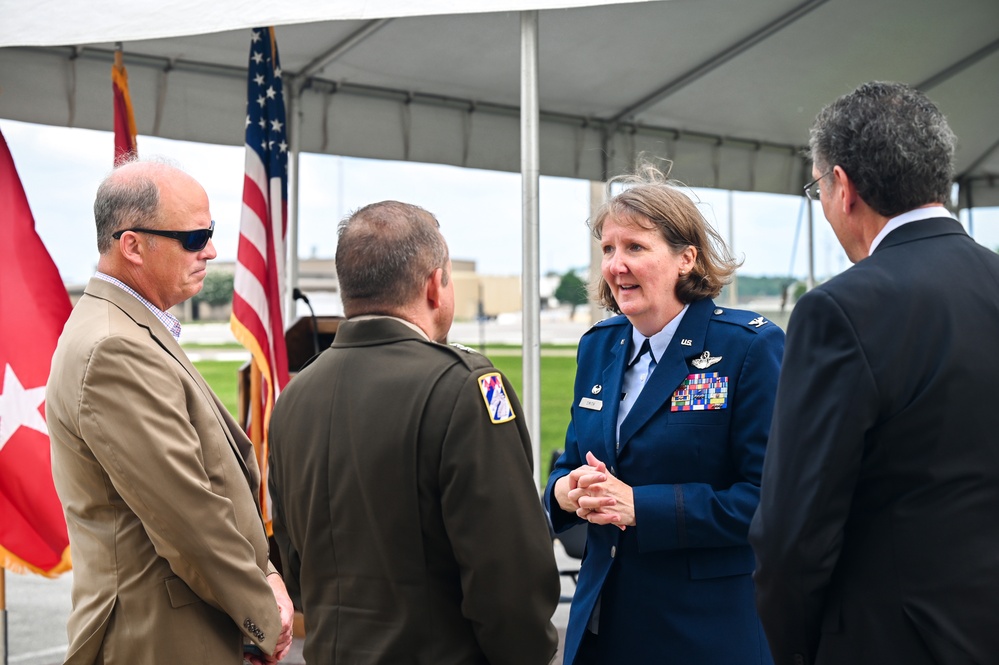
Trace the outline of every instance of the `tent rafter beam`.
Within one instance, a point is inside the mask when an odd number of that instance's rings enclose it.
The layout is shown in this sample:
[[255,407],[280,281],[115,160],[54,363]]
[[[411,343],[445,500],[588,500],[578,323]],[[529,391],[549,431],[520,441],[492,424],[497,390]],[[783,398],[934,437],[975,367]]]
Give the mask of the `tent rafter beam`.
[[971,174],[982,164],[999,149],[999,139],[985,150],[960,174],[955,177],[956,181],[968,180],[972,179]]
[[696,81],[745,52],[830,0],[807,0],[807,1],[769,23],[753,33],[697,66],[663,85],[650,94],[615,114],[609,121],[613,124],[620,123],[635,116],[686,86]]
[[[739,149],[789,153],[798,156],[807,152],[807,146],[764,141],[745,137],[731,136],[630,122],[622,122],[597,117],[541,110],[540,115],[541,122],[576,126],[606,136],[611,140],[617,135],[634,134],[673,140],[713,144]],[[298,90],[318,94],[343,94],[393,100],[403,103],[424,105],[465,111],[474,107],[476,113],[512,118],[520,118],[520,106],[384,87],[341,82],[315,77],[304,80],[295,77],[295,84]],[[168,68],[172,72],[182,72],[246,80],[246,68],[174,58],[170,59],[130,51],[128,66],[147,67],[162,71]],[[113,62],[114,50],[91,47],[11,47],[17,50],[55,54],[70,60],[81,59]]]
[[952,78],[977,63],[981,60],[991,55],[999,50],[999,38],[974,52],[920,83],[914,86],[918,90],[925,92]]
[[346,38],[309,63],[298,72],[290,73],[293,78],[306,81],[310,80],[320,71],[347,52],[361,43],[393,19],[378,19],[370,21]]

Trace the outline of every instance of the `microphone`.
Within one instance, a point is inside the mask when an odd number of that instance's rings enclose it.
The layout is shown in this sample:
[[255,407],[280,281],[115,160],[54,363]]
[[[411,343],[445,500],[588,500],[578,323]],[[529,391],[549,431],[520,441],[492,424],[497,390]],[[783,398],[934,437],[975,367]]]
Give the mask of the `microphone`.
[[294,287],[292,293],[294,301],[300,300],[304,302],[309,309],[311,315],[314,351],[317,356],[320,352],[320,348],[317,319],[308,297],[297,287]]

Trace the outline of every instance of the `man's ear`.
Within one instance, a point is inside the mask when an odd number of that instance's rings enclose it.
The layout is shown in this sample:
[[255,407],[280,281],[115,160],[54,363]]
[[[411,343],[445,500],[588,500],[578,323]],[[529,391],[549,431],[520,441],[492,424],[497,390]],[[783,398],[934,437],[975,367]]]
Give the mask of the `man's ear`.
[[840,208],[844,214],[848,214],[852,212],[858,201],[859,197],[855,186],[849,176],[839,165],[834,167],[832,174],[837,185],[835,198],[833,203]]
[[131,231],[126,231],[121,236],[118,242],[117,248],[111,251],[118,251],[124,260],[129,263],[136,266],[142,266],[145,252],[148,251],[148,247],[143,241],[138,233]]
[[440,308],[441,304],[441,296],[444,287],[443,280],[444,270],[438,267],[430,275],[427,280],[426,291],[426,295],[427,301],[431,308],[435,310]]

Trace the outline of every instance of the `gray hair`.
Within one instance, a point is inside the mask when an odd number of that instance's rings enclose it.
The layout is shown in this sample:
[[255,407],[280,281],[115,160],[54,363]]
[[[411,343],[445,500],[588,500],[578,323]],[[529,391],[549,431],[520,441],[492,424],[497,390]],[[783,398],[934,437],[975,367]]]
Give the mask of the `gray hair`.
[[363,314],[393,314],[416,300],[431,273],[438,268],[443,270],[443,284],[447,284],[450,277],[447,270],[449,255],[446,243],[439,230],[439,223],[433,215],[420,207],[395,201],[384,201],[366,206],[352,213],[339,224],[335,260],[344,310],[348,317]]
[[159,213],[159,191],[157,179],[165,170],[182,171],[174,160],[157,156],[144,159],[133,158],[120,163],[107,175],[98,188],[94,205],[98,252],[103,255],[111,249],[112,234],[121,229],[154,227]]
[[810,131],[810,148],[816,169],[825,172],[837,165],[845,171],[865,203],[882,216],[891,217],[930,203],[944,203],[949,200],[954,173],[954,154],[956,139],[943,114],[926,95],[904,84],[887,82],[868,82],[830,104],[819,113]]

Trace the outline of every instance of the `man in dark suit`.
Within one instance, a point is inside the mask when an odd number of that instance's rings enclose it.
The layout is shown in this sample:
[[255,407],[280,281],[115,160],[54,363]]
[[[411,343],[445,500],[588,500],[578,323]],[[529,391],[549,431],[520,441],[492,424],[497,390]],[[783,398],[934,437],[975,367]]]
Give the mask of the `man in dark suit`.
[[274,527],[290,589],[299,588],[306,629],[305,660],[319,665],[392,663],[545,665],[555,654],[558,636],[550,620],[559,599],[559,582],[549,533],[532,473],[531,447],[523,412],[511,385],[483,355],[443,343],[453,320],[454,290],[447,247],[433,215],[415,206],[389,201],[362,208],[340,225],[336,262],[346,320],[338,328],[334,343],[289,383],[277,402],[271,421],[271,487]]
[[814,182],[806,190],[810,198],[820,197],[822,209],[854,266],[801,298],[792,314],[762,482],[762,497],[749,534],[757,556],[757,603],[777,665],[896,663],[905,665],[999,663],[999,528],[999,409],[994,398],[999,370],[999,256],[974,242],[942,205],[951,193],[955,138],[938,108],[921,93],[899,84],[869,83],[832,103],[819,114],[811,131]]

